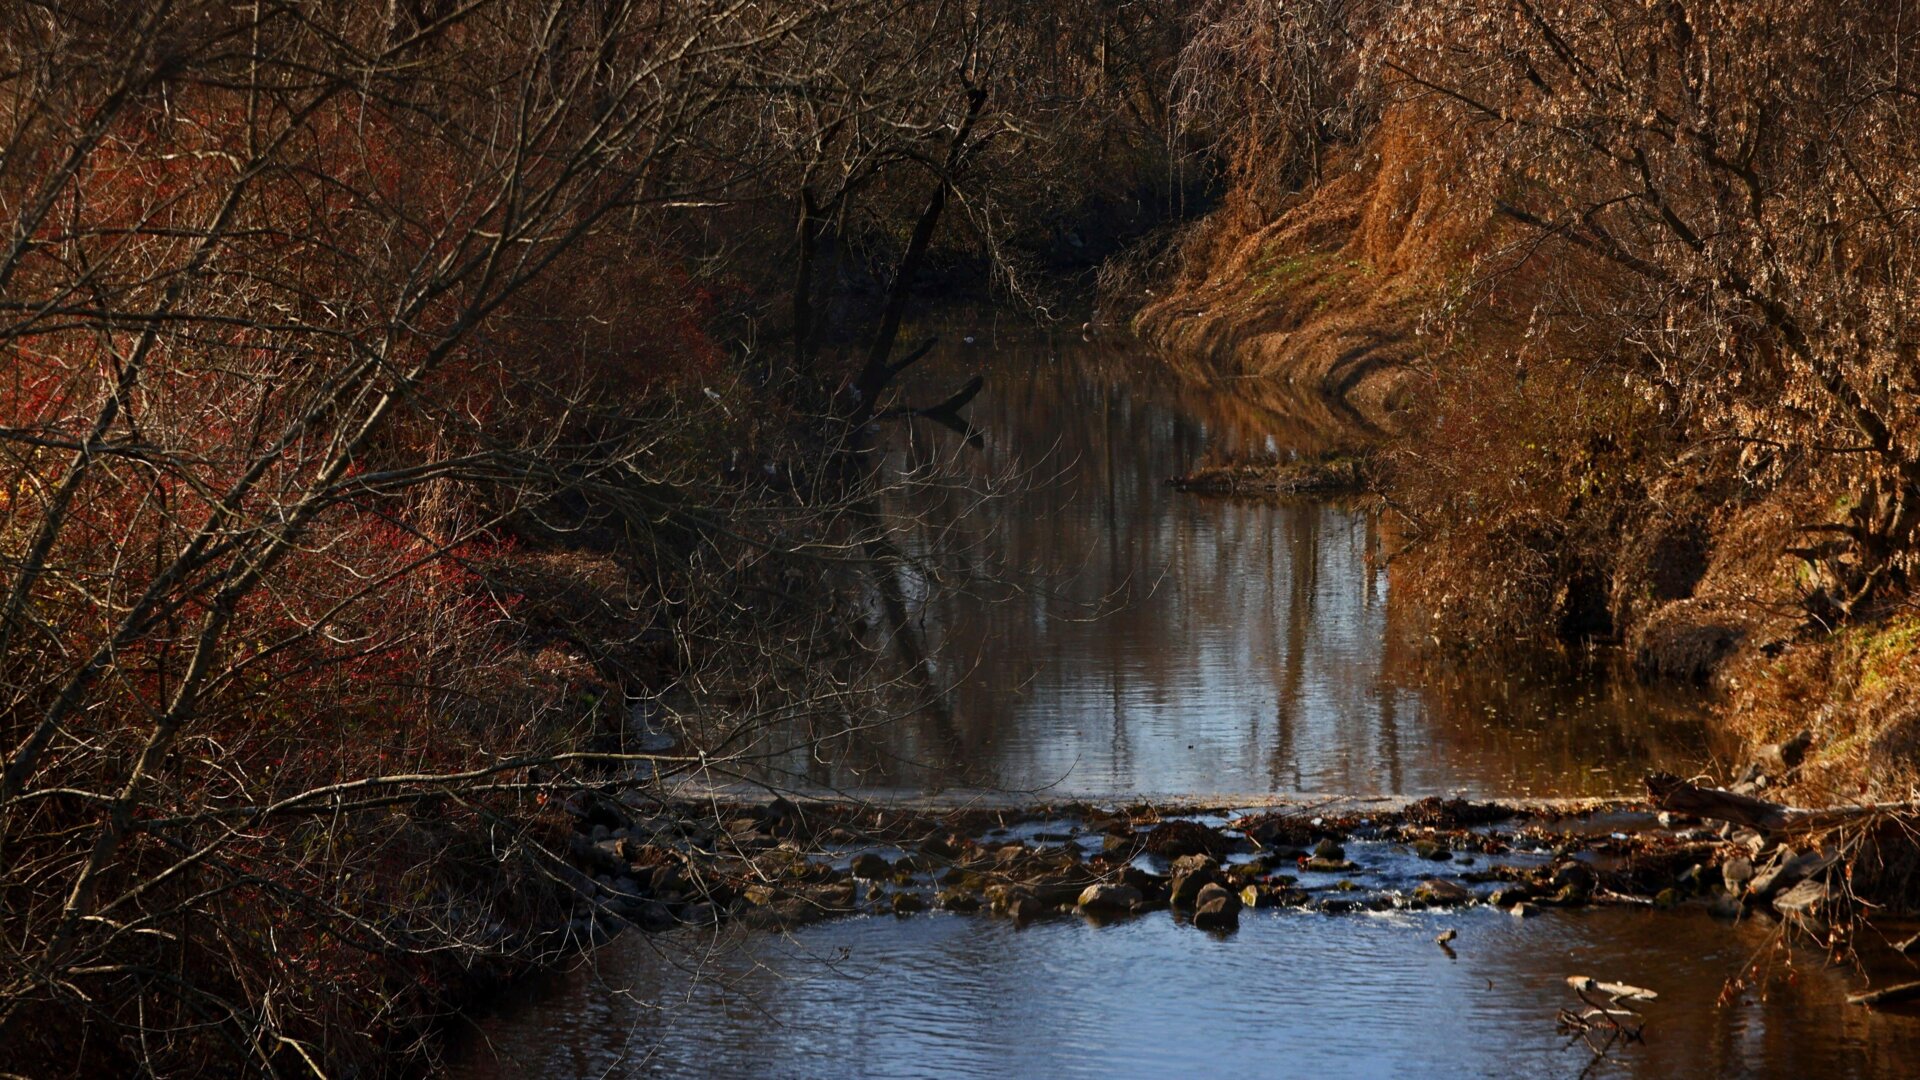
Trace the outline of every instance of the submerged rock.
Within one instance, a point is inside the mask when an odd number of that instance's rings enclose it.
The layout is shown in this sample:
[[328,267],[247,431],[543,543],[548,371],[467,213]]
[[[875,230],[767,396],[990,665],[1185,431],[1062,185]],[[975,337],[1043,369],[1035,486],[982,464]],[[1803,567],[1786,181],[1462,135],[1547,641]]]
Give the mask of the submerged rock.
[[917,893],[907,892],[901,892],[893,895],[891,899],[891,910],[897,916],[905,916],[924,911],[928,908],[927,900]]

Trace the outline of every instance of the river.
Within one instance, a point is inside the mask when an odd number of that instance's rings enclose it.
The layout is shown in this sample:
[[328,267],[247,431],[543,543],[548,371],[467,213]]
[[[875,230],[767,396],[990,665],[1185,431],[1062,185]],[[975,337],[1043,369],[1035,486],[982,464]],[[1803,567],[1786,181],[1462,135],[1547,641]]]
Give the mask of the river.
[[[804,785],[879,792],[985,790],[1050,798],[1231,797],[1299,793],[1496,797],[1630,794],[1647,768],[1698,769],[1711,759],[1696,700],[1615,680],[1494,660],[1438,662],[1416,647],[1420,631],[1392,604],[1383,528],[1376,515],[1340,502],[1235,502],[1176,493],[1164,481],[1211,454],[1319,449],[1339,433],[1250,410],[1232,397],[1176,384],[1138,347],[999,325],[988,315],[943,326],[945,342],[917,376],[931,390],[983,372],[988,387],[969,411],[985,442],[957,458],[978,479],[1019,477],[1005,495],[957,514],[950,499],[892,506],[900,520],[971,556],[979,581],[921,596],[915,610],[945,706],[772,762],[774,774]],[[1644,1044],[1623,1048],[1588,1076],[1911,1077],[1920,1063],[1920,1021],[1844,1005],[1852,974],[1803,949],[1776,950],[1768,921],[1718,922],[1702,911],[1585,910],[1523,920],[1485,908],[1330,916],[1298,910],[1248,911],[1234,935],[1213,937],[1159,914],[1098,928],[1071,919],[1024,926],[978,916],[859,917],[776,933],[629,933],[480,1018],[459,1052],[461,1076],[1066,1076],[1239,1074],[1319,1076],[1579,1076],[1592,1056],[1554,1031],[1571,973],[1654,987]],[[896,468],[955,453],[952,434],[918,423],[895,439]],[[1442,927],[1459,931],[1451,953],[1432,943]]]

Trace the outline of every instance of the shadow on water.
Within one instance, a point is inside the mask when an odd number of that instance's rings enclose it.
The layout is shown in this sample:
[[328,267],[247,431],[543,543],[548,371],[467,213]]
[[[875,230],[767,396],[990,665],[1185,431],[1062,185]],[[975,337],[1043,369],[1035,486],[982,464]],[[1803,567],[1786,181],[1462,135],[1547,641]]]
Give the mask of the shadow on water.
[[[1688,768],[1702,755],[1695,707],[1630,686],[1481,664],[1439,670],[1423,666],[1391,616],[1379,525],[1365,513],[1329,503],[1249,504],[1178,495],[1163,483],[1210,451],[1277,450],[1321,437],[1157,377],[1155,362],[1125,347],[981,334],[974,345],[953,344],[926,377],[951,380],[985,368],[991,379],[972,416],[990,439],[970,468],[1048,477],[975,516],[928,504],[890,508],[987,562],[990,555],[1046,587],[925,599],[916,614],[951,694],[945,718],[910,718],[790,766],[816,783],[844,786],[986,786],[1077,794],[1338,791],[1355,793],[1592,794],[1631,791],[1647,766]],[[1563,979],[1576,972],[1656,988],[1645,1037],[1594,1076],[1894,1077],[1911,1075],[1920,1055],[1920,1022],[1842,1005],[1848,977],[1810,953],[1773,953],[1767,923],[1719,924],[1700,914],[1598,909],[1522,920],[1488,908],[1329,917],[1297,911],[1248,911],[1232,937],[1210,937],[1159,913],[1096,930],[1073,918],[1024,928],[986,917],[853,918],[782,934],[624,934],[548,987],[484,1020],[462,1066],[467,1077],[1198,1075],[1574,1077],[1590,1058],[1555,1032],[1554,1011],[1572,1002]],[[1767,955],[1774,973],[1718,1007],[1723,982]],[[939,452],[939,444],[901,440],[900,461]],[[1457,927],[1456,960],[1432,943],[1439,927]]]

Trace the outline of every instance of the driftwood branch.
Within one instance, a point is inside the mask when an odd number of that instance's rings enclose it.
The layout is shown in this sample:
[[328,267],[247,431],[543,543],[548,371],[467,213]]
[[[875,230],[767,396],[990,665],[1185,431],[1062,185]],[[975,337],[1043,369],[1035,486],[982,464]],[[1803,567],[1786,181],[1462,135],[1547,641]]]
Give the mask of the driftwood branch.
[[1920,981],[1899,984],[1872,991],[1849,995],[1847,999],[1849,1004],[1870,1006],[1875,1005],[1908,1002],[1920,999]]
[[1720,788],[1703,787],[1667,773],[1657,773],[1646,777],[1645,784],[1654,804],[1658,809],[1748,826],[1764,833],[1804,832],[1861,822],[1881,815],[1912,815],[1920,811],[1915,803],[1886,803],[1815,809],[1793,807]]

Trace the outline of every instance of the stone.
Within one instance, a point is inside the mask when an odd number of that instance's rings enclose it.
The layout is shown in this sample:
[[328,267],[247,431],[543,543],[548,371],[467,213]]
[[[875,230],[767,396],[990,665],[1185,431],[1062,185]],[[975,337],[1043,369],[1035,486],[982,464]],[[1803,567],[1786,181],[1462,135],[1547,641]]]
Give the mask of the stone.
[[1024,925],[1043,916],[1048,909],[1030,895],[1023,895],[1016,898],[1008,907],[1006,913],[1018,924]]
[[1750,859],[1742,855],[1727,859],[1721,866],[1722,880],[1727,891],[1737,896],[1745,892],[1747,884],[1754,878],[1754,868]]
[[928,908],[927,900],[918,893],[908,892],[900,892],[893,895],[891,899],[891,910],[897,916],[905,916],[924,911]]
[[1749,886],[1749,892],[1756,897],[1764,898],[1787,889],[1821,872],[1833,861],[1817,852],[1795,853],[1792,849],[1783,847],[1773,863],[1765,870],[1757,874]]
[[1034,901],[1031,892],[1021,885],[996,884],[988,887],[985,894],[992,910],[999,914],[1009,914],[1021,900]]
[[1221,885],[1210,883],[1200,891],[1193,918],[1194,925],[1200,929],[1222,931],[1237,927],[1239,914],[1243,906],[1240,896]]
[[1315,857],[1307,860],[1301,867],[1304,871],[1323,873],[1345,873],[1359,869],[1356,863],[1344,860],[1331,860]]
[[1538,914],[1538,908],[1533,904],[1526,902],[1521,902],[1513,905],[1509,912],[1513,917],[1523,919],[1530,918]]
[[1093,914],[1119,914],[1129,912],[1144,899],[1139,889],[1125,884],[1114,884],[1096,883],[1085,888],[1077,898],[1077,906],[1083,911]]
[[1473,893],[1459,883],[1442,879],[1430,879],[1420,883],[1413,892],[1413,899],[1417,902],[1438,906],[1446,906],[1470,903],[1474,898]]
[[1229,931],[1238,927],[1239,908],[1236,902],[1230,905],[1225,899],[1215,898],[1197,908],[1193,916],[1193,924],[1200,929],[1214,931]]
[[1324,898],[1317,905],[1317,909],[1323,913],[1332,914],[1345,914],[1365,909],[1365,904],[1360,900],[1348,898]]
[[1773,899],[1773,907],[1789,923],[1819,938],[1827,937],[1830,929],[1827,918],[1831,897],[1830,887],[1816,880],[1808,879],[1800,882]]
[[950,888],[941,891],[936,898],[937,905],[945,910],[963,913],[977,912],[981,905],[980,899],[972,893],[962,889]]
[[1220,884],[1210,883],[1202,888],[1197,898],[1197,906],[1204,906],[1215,903],[1224,903],[1236,912],[1243,906],[1240,897],[1232,890]]
[[854,857],[850,864],[850,870],[857,877],[873,880],[889,878],[894,874],[894,867],[883,857],[873,852],[866,852]]
[[1226,879],[1218,865],[1211,857],[1203,855],[1192,855],[1179,858],[1173,864],[1171,876],[1170,903],[1177,908],[1191,907],[1196,905],[1199,894],[1206,885],[1213,884],[1225,885]]
[[1174,858],[1195,855],[1223,856],[1232,846],[1232,841],[1216,830],[1195,821],[1175,820],[1161,823],[1147,834],[1145,844],[1148,851],[1161,857]]
[[1670,887],[1659,891],[1652,900],[1656,908],[1669,909],[1679,906],[1683,901],[1687,894],[1678,888]]
[[1567,861],[1556,866],[1550,879],[1552,886],[1563,891],[1571,889],[1583,895],[1591,893],[1597,882],[1597,878],[1592,868],[1578,861]]
[[1412,846],[1414,851],[1420,858],[1433,861],[1446,861],[1452,859],[1452,849],[1444,843],[1433,840],[1418,840]]
[[1148,902],[1165,898],[1168,892],[1169,883],[1167,879],[1136,866],[1128,865],[1120,871],[1119,882],[1137,889]]
[[1343,860],[1346,854],[1343,847],[1331,838],[1319,841],[1312,850],[1313,858],[1331,861]]
[[1496,889],[1488,896],[1488,902],[1495,907],[1509,908],[1531,897],[1531,890],[1522,885],[1507,885]]

